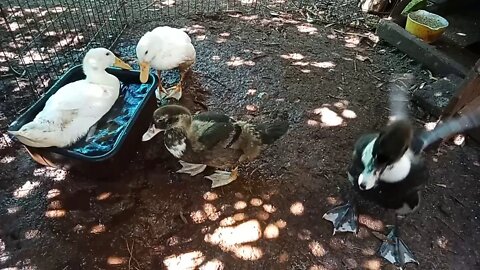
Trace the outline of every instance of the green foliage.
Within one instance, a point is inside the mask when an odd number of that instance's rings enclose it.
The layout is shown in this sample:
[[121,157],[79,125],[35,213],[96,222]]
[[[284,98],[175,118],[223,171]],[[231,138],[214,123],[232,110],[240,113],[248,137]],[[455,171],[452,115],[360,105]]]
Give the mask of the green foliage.
[[427,4],[427,0],[411,0],[409,4],[405,7],[401,14],[405,16],[409,15],[407,14],[415,11],[426,8]]

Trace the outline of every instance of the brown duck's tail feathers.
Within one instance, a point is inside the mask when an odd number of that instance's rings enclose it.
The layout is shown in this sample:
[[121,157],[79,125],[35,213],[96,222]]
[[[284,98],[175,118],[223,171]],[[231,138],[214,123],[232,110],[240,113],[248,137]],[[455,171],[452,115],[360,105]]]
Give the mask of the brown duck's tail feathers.
[[260,134],[260,138],[263,144],[271,144],[273,143],[280,138],[287,132],[289,128],[289,123],[286,121],[282,120],[278,120],[271,123],[267,123],[261,124],[255,126],[256,131]]

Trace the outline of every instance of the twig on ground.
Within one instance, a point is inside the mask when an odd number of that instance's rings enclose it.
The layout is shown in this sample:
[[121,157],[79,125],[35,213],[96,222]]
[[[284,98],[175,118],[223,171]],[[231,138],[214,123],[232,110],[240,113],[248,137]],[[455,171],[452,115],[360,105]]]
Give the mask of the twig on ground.
[[180,216],[180,217],[185,224],[188,224],[188,222],[184,215],[182,211],[181,210],[179,214]]
[[437,216],[434,217],[441,222],[449,229],[461,239],[464,241],[465,239],[456,231],[447,223],[444,220]]
[[458,203],[463,207],[465,207],[465,204],[459,199],[453,195],[449,195],[452,199]]
[[158,0],[155,0],[153,1],[149,4],[141,9],[142,10],[146,10],[155,4]]
[[333,31],[343,34],[349,35],[353,35],[363,37],[368,38],[368,35],[363,34],[359,33],[351,32],[346,32],[341,30],[333,29]]
[[328,97],[340,100],[346,99],[343,97],[336,96],[329,94],[327,94]]
[[215,78],[210,76],[207,74],[200,72],[198,72],[198,73],[207,78],[210,79],[230,91],[234,91],[226,85]]
[[[124,239],[126,243],[127,250],[129,254],[128,267],[129,270],[133,269],[132,268],[136,270],[140,270],[140,265],[137,259],[135,258],[133,254],[134,244],[134,240],[132,240],[132,244],[131,248],[130,246],[127,239],[124,238]],[[132,259],[134,263],[135,261],[136,266],[134,265],[132,265]]]
[[202,107],[203,109],[208,110],[208,106],[203,102],[198,100],[195,98],[193,98],[193,102],[198,105]]

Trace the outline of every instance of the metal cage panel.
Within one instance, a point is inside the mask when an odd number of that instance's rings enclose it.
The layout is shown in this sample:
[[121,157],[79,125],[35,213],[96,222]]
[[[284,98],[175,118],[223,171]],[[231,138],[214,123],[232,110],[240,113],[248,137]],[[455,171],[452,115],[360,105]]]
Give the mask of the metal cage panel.
[[[0,55],[0,127],[4,128],[6,120],[19,113],[42,94],[43,90],[47,88],[70,67],[80,63],[85,52],[92,47],[101,47],[112,48],[126,27],[134,23],[152,21],[164,21],[168,18],[185,17],[191,14],[207,14],[222,11],[241,11],[245,13],[259,12],[260,8],[266,7],[270,10],[272,6],[283,9],[293,0],[1,0],[0,5],[0,43],[2,47]],[[297,7],[302,4],[304,0],[297,0]]]

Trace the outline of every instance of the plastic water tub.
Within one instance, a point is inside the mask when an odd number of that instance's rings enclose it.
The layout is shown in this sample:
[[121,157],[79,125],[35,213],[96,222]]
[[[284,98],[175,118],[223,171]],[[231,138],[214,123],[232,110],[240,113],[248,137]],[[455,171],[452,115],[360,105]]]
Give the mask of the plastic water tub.
[[[148,129],[153,113],[157,106],[154,92],[158,86],[158,77],[151,73],[146,84],[141,84],[139,77],[139,71],[128,71],[108,67],[107,72],[117,77],[121,83],[120,95],[110,111],[97,123],[97,128],[92,138],[87,142],[84,137],[74,144],[66,148],[59,148],[55,147],[41,148],[25,146],[32,158],[42,165],[65,169],[93,177],[108,177],[122,171],[127,163],[131,160],[141,141],[142,134]],[[9,126],[9,130],[16,131],[35,117],[44,107],[47,100],[63,86],[71,82],[85,78],[81,65],[73,67],[69,70],[34,104]]]

